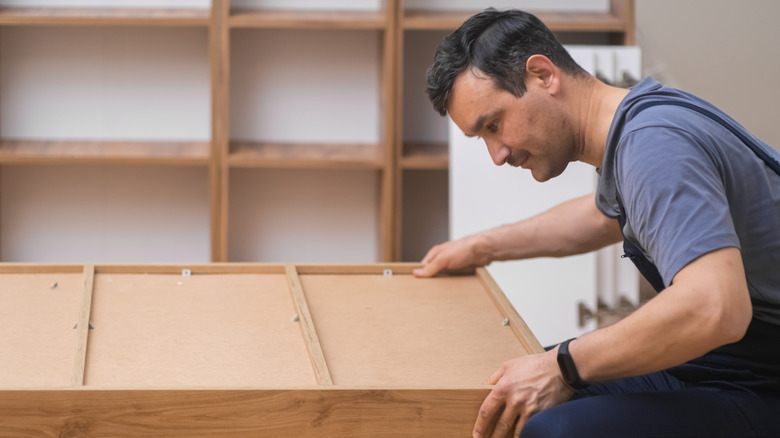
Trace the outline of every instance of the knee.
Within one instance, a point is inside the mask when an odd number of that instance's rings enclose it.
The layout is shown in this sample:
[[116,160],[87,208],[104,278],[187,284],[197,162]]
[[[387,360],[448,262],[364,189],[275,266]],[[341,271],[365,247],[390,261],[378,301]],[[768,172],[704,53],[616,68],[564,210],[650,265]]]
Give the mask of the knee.
[[521,431],[519,438],[572,438],[580,435],[581,430],[575,426],[572,418],[561,410],[554,407],[538,413],[530,418]]

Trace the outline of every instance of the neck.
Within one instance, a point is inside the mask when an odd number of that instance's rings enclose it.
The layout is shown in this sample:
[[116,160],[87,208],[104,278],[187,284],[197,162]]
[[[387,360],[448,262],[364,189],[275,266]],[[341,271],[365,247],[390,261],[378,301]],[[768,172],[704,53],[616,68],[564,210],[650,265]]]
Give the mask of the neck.
[[601,166],[609,130],[617,108],[629,90],[610,86],[590,76],[586,79],[570,78],[581,83],[572,88],[578,92],[574,97],[574,111],[573,118],[577,131],[578,149],[581,153],[577,160],[590,164],[595,167]]

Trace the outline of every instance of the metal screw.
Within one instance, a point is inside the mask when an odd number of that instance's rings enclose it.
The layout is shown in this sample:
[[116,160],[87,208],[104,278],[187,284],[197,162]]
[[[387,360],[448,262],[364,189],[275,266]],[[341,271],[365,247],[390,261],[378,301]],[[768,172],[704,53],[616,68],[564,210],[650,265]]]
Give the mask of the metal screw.
[[299,317],[296,313],[291,319],[292,322],[297,322],[299,321]]
[[507,318],[505,318],[502,323],[503,326],[509,326],[510,324],[510,320]]

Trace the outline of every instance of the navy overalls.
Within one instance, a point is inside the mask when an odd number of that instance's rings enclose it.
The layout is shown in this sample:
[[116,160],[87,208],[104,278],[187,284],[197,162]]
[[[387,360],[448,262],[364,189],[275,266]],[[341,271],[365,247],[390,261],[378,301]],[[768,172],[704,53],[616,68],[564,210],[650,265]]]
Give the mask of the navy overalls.
[[[573,400],[543,411],[532,417],[521,432],[520,438],[581,437],[617,438],[706,437],[742,438],[753,437],[780,438],[780,327],[753,318],[743,339],[738,342],[720,347],[696,359],[660,372],[593,385],[574,394]],[[638,107],[637,111],[660,104],[680,105],[695,110],[722,124],[736,135],[774,170],[780,175],[780,164],[741,133],[707,110],[681,101],[664,100],[647,102]],[[666,287],[658,270],[633,243],[624,237],[624,252],[658,293]],[[617,219],[622,231],[627,219],[622,202],[618,199],[620,213]]]

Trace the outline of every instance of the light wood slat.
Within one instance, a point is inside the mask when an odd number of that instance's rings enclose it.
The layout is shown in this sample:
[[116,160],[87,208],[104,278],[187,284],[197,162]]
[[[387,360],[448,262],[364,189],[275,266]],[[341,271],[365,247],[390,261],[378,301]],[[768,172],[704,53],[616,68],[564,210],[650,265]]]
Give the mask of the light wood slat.
[[286,265],[286,272],[291,294],[296,310],[304,339],[309,355],[316,380],[319,385],[332,386],[333,382],[327,366],[318,336],[314,326],[313,321],[295,265]]
[[76,328],[77,332],[76,351],[74,357],[73,372],[71,380],[71,386],[78,387],[84,385],[84,378],[89,330],[91,311],[95,270],[94,265],[88,264],[83,267],[83,280],[82,303]]
[[212,263],[210,264],[188,264],[166,265],[97,265],[95,268],[97,273],[116,274],[182,274],[182,270],[189,269],[192,275],[201,274],[278,274],[285,273],[285,265],[281,264],[265,263]]
[[299,143],[269,143],[233,141],[230,147],[229,163],[231,167],[278,168],[345,168],[368,169],[380,169],[384,166],[382,154],[382,148],[377,145],[367,144],[321,144]]
[[[621,32],[628,30],[628,24],[620,18],[609,12],[564,12],[542,11],[529,11],[539,18],[543,22],[554,32]],[[434,30],[455,30],[467,19],[479,11],[425,10],[405,10],[403,25],[403,29]]]
[[351,274],[360,275],[370,274],[383,275],[386,269],[392,270],[394,274],[412,274],[413,269],[423,266],[418,263],[395,262],[397,263],[382,263],[366,265],[341,265],[337,264],[329,265],[297,265],[296,267],[298,274],[326,274],[349,275]]
[[0,265],[0,273],[13,273],[24,274],[47,273],[76,273],[83,272],[83,265],[71,265],[49,264],[28,263],[18,262],[2,262]]
[[[276,274],[285,273],[288,265],[294,266],[299,274],[354,274],[358,275],[369,274],[383,275],[385,269],[390,269],[397,274],[412,274],[413,269],[421,267],[419,263],[402,262],[367,264],[362,265],[326,264],[315,265],[307,264],[287,264],[250,262],[246,263],[234,262],[225,263],[161,264],[100,264],[94,265],[95,273],[118,274],[124,273],[133,274],[147,273],[152,274],[181,274],[183,269],[189,269],[192,274]],[[72,273],[83,272],[83,265],[71,265],[0,262],[0,273]],[[468,270],[464,272],[456,272],[455,275],[473,275],[473,270]]]
[[403,147],[403,154],[400,159],[400,168],[405,169],[438,170],[445,170],[449,168],[449,152],[447,143],[418,143],[406,142]]
[[382,11],[294,10],[236,8],[231,10],[229,22],[231,27],[268,28],[319,29],[374,29],[381,30],[385,28],[386,16]]
[[526,349],[529,354],[540,353],[546,351],[518,313],[511,303],[501,291],[496,282],[484,267],[480,267],[476,269],[476,274],[481,281],[492,300],[509,321],[510,326],[515,334]]
[[236,390],[78,390],[0,391],[0,423],[6,436],[82,436],[199,438],[206,437],[287,436],[301,438],[338,437],[343,438],[402,437],[420,436],[449,438],[470,435],[480,405],[490,391],[490,387],[450,389],[304,389],[266,390],[258,389]]
[[123,8],[81,7],[0,7],[0,25],[105,25],[156,26],[207,26],[209,22],[209,9],[195,8]]
[[185,142],[173,141],[169,142],[147,141],[55,140],[21,140],[5,139],[0,142],[0,163],[11,164],[162,164],[172,165],[204,166],[209,164],[209,142]]

